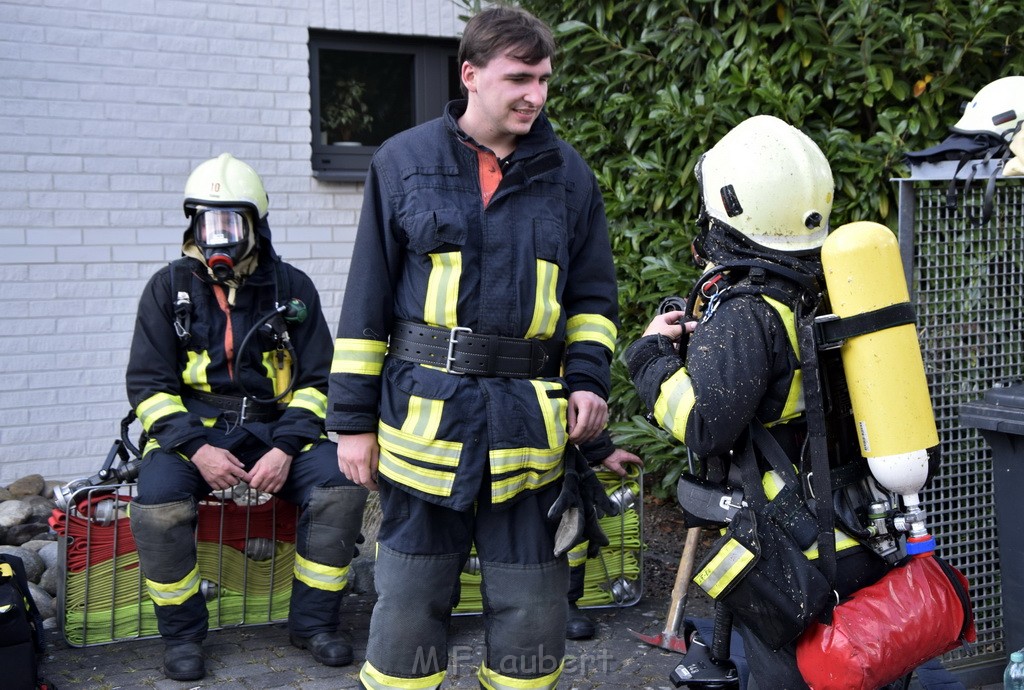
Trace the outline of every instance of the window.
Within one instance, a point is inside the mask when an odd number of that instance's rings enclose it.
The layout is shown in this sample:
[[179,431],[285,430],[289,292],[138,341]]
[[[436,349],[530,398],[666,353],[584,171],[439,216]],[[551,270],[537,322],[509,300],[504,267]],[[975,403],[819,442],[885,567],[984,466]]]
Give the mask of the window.
[[438,117],[449,100],[461,97],[457,64],[458,40],[402,36],[310,31],[310,55],[312,166],[314,176],[328,180],[363,181],[375,148],[389,137],[416,124]]

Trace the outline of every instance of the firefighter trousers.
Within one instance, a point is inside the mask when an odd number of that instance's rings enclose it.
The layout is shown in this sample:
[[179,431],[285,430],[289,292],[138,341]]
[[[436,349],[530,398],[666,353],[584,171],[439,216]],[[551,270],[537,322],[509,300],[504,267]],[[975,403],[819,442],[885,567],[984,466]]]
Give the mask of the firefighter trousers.
[[556,687],[563,666],[568,568],[566,558],[553,556],[555,526],[545,515],[561,489],[559,481],[506,507],[491,506],[486,482],[474,509],[464,512],[438,506],[403,491],[380,478],[381,518],[375,575],[378,598],[371,619],[366,661],[359,675],[364,687],[379,690],[394,688],[437,688],[443,680],[448,664],[447,630],[460,574],[474,542],[481,569],[486,653],[478,674],[481,687],[496,690],[508,688],[545,690]]

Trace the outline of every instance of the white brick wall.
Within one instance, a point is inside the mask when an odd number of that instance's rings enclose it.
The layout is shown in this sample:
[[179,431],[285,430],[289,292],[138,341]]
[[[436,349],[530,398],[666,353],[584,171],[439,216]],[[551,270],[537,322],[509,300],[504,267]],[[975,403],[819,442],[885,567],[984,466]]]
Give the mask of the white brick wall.
[[0,259],[0,486],[35,471],[55,480],[94,474],[107,453],[128,408],[123,381],[138,295],[152,271],[179,255],[182,189],[189,171],[199,162],[228,150],[260,171],[270,196],[270,220],[279,253],[311,275],[321,291],[328,324],[336,325],[360,202],[361,185],[319,182],[310,175],[308,29],[317,28],[435,36],[458,36],[466,10],[459,0],[49,0],[0,0]]

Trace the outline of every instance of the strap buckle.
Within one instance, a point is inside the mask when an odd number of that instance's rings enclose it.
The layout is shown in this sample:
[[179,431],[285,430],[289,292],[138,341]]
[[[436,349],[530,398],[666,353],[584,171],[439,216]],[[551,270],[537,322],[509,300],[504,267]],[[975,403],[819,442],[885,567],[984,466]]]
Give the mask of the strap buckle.
[[458,342],[458,333],[463,332],[469,334],[473,333],[472,329],[465,327],[459,327],[457,326],[450,329],[449,334],[447,351],[445,367],[445,371],[450,374],[464,375],[465,372],[457,371],[451,367],[456,360],[455,353],[455,347]]
[[825,351],[841,348],[846,341],[844,337],[836,338],[829,332],[832,324],[840,321],[840,316],[834,314],[826,314],[815,317],[812,326],[815,340],[818,350]]

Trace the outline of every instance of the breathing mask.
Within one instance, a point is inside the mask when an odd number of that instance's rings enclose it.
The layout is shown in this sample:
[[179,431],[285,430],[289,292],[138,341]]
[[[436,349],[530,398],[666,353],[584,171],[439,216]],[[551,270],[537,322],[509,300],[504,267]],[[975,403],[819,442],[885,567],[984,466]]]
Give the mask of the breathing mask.
[[198,207],[192,219],[192,229],[194,240],[213,276],[220,282],[234,278],[236,264],[248,254],[253,244],[253,234],[251,214],[244,208]]

